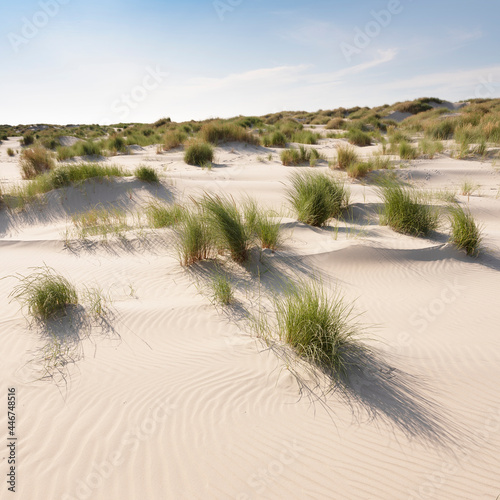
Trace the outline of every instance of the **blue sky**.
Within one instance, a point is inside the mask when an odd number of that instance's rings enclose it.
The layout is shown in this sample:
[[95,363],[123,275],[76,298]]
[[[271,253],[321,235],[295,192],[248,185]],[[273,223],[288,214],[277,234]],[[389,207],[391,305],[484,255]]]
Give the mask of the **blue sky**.
[[122,121],[150,122],[167,115],[176,121],[242,115],[257,115],[284,110],[314,110],[361,105],[373,106],[424,96],[434,96],[455,100],[477,97],[500,97],[500,31],[498,27],[500,3],[492,0],[359,0],[355,2],[332,0],[186,0],[179,2],[152,0],[19,0],[0,5],[0,83],[0,123],[114,123]]

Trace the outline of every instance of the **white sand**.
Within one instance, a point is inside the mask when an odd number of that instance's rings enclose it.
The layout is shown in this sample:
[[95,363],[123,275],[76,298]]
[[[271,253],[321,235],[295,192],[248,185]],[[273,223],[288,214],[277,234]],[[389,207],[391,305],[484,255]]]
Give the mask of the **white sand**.
[[[18,494],[7,496],[5,480],[0,488],[0,497],[32,500],[79,499],[119,500],[208,499],[495,499],[500,493],[498,467],[500,456],[500,311],[497,300],[500,295],[500,174],[493,164],[444,158],[414,161],[403,173],[425,190],[458,189],[465,178],[480,185],[469,201],[472,212],[485,227],[484,255],[472,260],[447,243],[446,225],[431,240],[401,236],[378,224],[376,188],[356,182],[351,185],[354,220],[335,228],[314,229],[296,222],[291,213],[285,213],[285,246],[274,255],[265,252],[259,265],[257,254],[247,268],[229,267],[240,279],[237,295],[240,306],[225,312],[213,306],[200,288],[210,263],[189,271],[180,267],[168,230],[142,235],[131,233],[127,242],[112,239],[106,244],[64,246],[64,234],[71,214],[100,203],[115,203],[126,210],[136,210],[153,196],[184,201],[205,191],[227,193],[239,200],[251,194],[263,205],[286,211],[285,189],[291,168],[282,166],[276,149],[272,161],[259,162],[270,150],[231,144],[217,150],[216,166],[210,171],[184,165],[181,151],[156,156],[154,148],[107,161],[132,169],[140,163],[155,167],[162,176],[161,188],[149,187],[132,178],[51,193],[47,203],[21,214],[0,211],[2,275],[28,274],[33,266],[50,265],[78,286],[98,286],[113,299],[108,325],[93,326],[88,337],[76,344],[75,361],[61,368],[66,379],[38,381],[40,350],[48,341],[35,326],[30,330],[17,302],[9,302],[8,296],[17,282],[12,278],[0,280],[2,349],[1,377],[4,408],[0,413],[2,437],[7,430],[6,388],[17,388]],[[359,312],[374,352],[365,371],[354,371],[347,394],[337,392],[312,402],[279,357],[252,334],[238,315],[242,308],[258,311],[257,267],[262,278],[262,296],[266,296],[279,270],[301,276],[315,274],[331,289],[339,287]],[[0,145],[0,180],[3,189],[20,179],[17,158],[7,158],[6,147],[19,147],[17,138]],[[336,141],[324,140],[319,148],[331,157]],[[66,332],[78,332],[78,324],[66,325]],[[3,478],[8,467],[3,458]]]

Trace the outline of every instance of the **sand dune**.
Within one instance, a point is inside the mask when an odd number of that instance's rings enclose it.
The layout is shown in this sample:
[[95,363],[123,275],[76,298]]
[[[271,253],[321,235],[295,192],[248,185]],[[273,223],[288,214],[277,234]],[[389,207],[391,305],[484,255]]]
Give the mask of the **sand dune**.
[[[14,385],[18,392],[19,478],[18,499],[190,499],[495,499],[499,493],[500,407],[499,293],[500,289],[500,174],[491,162],[461,161],[442,156],[433,160],[416,160],[398,173],[425,190],[458,189],[465,178],[480,186],[470,198],[457,194],[484,226],[486,250],[475,260],[449,245],[445,226],[430,238],[404,237],[379,224],[377,208],[381,200],[373,184],[351,183],[352,212],[346,223],[316,229],[297,222],[287,208],[285,193],[289,174],[301,167],[284,167],[272,147],[273,161],[259,161],[263,148],[230,144],[219,149],[212,171],[186,165],[179,150],[157,156],[153,147],[105,160],[132,170],[141,163],[154,167],[162,177],[161,187],[150,187],[132,177],[101,183],[88,181],[82,186],[49,193],[46,204],[29,207],[24,213],[0,212],[2,279],[0,285],[3,351],[1,373],[3,395]],[[97,205],[119,207],[133,214],[153,198],[184,202],[204,192],[225,193],[240,201],[249,195],[283,214],[284,241],[282,250],[254,255],[249,266],[230,268],[238,281],[236,306],[225,311],[212,305],[203,290],[210,263],[187,270],[180,267],[170,230],[130,232],[125,239],[68,244],[64,236],[73,215]],[[366,326],[365,341],[372,349],[363,359],[353,359],[352,380],[326,395],[309,393],[284,363],[279,347],[270,350],[253,332],[241,314],[267,304],[265,296],[284,272],[296,277],[315,275],[330,289],[340,288]],[[112,299],[107,323],[68,322],[62,326],[75,337],[71,352],[74,362],[61,366],[52,379],[37,380],[47,364],[44,349],[54,348],[53,337],[36,325],[29,328],[17,302],[8,300],[18,274],[25,275],[44,263],[67,277],[80,288],[98,286]],[[7,159],[6,147],[18,147],[18,138],[0,145],[0,180],[4,189],[20,180],[17,157]],[[337,140],[322,140],[319,146],[329,155]],[[6,412],[0,412],[0,428],[7,429]],[[309,386],[314,379],[299,369]],[[326,162],[315,168],[327,171]]]

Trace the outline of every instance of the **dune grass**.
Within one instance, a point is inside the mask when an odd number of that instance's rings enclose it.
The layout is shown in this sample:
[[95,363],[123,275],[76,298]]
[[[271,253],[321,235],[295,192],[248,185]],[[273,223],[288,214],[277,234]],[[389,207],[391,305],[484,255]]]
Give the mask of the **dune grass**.
[[200,135],[203,141],[216,145],[220,143],[229,142],[242,142],[250,144],[259,144],[259,139],[245,129],[245,128],[234,123],[210,122],[203,125],[200,131]]
[[207,225],[205,218],[197,211],[191,211],[185,212],[178,225],[177,244],[177,248],[181,264],[185,266],[190,266],[200,261],[208,259],[212,253],[213,243],[212,236]]
[[194,142],[187,146],[184,157],[184,160],[187,164],[197,166],[203,166],[213,161],[214,153],[213,147],[209,143],[203,142]]
[[168,151],[177,147],[181,146],[188,139],[188,135],[184,130],[170,130],[166,132],[163,138],[163,150]]
[[145,209],[145,213],[150,226],[156,229],[168,227],[180,222],[184,214],[184,208],[177,204],[171,205],[167,205],[158,201],[153,202],[149,203]]
[[342,169],[346,169],[352,164],[358,162],[358,156],[354,149],[348,145],[340,145],[337,149],[337,158],[336,162],[338,167]]
[[7,151],[7,153],[9,157],[13,157],[15,156],[15,152],[12,148],[8,148]]
[[23,179],[33,179],[37,176],[54,168],[55,166],[55,162],[52,153],[41,145],[36,145],[31,148],[24,149],[21,153],[20,160],[21,171]]
[[464,210],[461,206],[457,204],[449,205],[449,219],[451,226],[451,232],[450,239],[458,249],[465,250],[467,255],[476,256],[479,254],[482,240],[482,232],[481,228],[476,222],[469,209]]
[[418,150],[409,143],[405,141],[403,141],[399,143],[399,148],[398,150],[400,158],[409,160],[416,159],[418,156]]
[[263,146],[268,147],[286,147],[287,142],[287,138],[281,130],[277,130],[265,135],[261,138],[261,142]]
[[444,148],[442,142],[438,141],[433,141],[426,138],[419,141],[419,148],[422,154],[429,156],[431,160],[438,153],[443,152]]
[[292,142],[311,145],[316,145],[321,137],[321,135],[313,132],[309,130],[303,130],[294,133],[292,137]]
[[381,194],[383,201],[383,206],[381,214],[381,222],[390,227],[397,232],[413,236],[425,236],[438,227],[439,217],[437,210],[425,202],[421,194],[408,188],[404,188],[396,184],[392,183],[381,187]]
[[134,172],[134,174],[139,180],[150,183],[159,183],[159,178],[156,172],[153,168],[143,165],[139,165]]
[[318,174],[310,172],[304,173],[296,173],[291,178],[291,186],[287,192],[287,197],[295,212],[299,221],[314,226],[321,226],[325,224],[332,218],[339,217],[348,206],[349,198],[349,194],[344,185],[336,181],[326,174]]
[[316,161],[321,158],[320,153],[314,148],[309,149],[304,147],[305,146],[300,145],[298,149],[290,148],[282,151],[280,157],[283,165],[287,166],[291,166],[303,164],[308,163],[312,166],[314,166]]
[[243,216],[235,203],[232,199],[214,195],[205,195],[199,203],[206,217],[207,225],[219,252],[228,252],[233,260],[238,263],[245,262],[248,258],[248,252],[251,241],[250,235],[247,227],[244,222]]
[[50,267],[45,266],[36,268],[34,272],[25,277],[18,275],[19,283],[14,289],[11,296],[20,302],[22,306],[27,308],[28,314],[34,318],[45,321],[65,312],[66,306],[78,304],[78,297],[75,287],[65,278],[57,273]]
[[346,137],[350,143],[360,147],[363,147],[371,145],[372,139],[370,135],[357,128],[351,128],[348,132]]
[[217,272],[212,278],[210,285],[212,294],[212,302],[222,305],[228,306],[232,302],[234,298],[234,294],[232,285],[230,280],[227,275],[220,272]]
[[259,209],[256,201],[250,198],[248,198],[243,207],[244,217],[248,230],[257,240],[261,247],[262,248],[274,251],[281,245],[281,219],[276,221],[276,217],[270,212]]
[[347,304],[342,296],[338,294],[332,297],[328,295],[320,284],[300,282],[289,286],[285,293],[275,299],[275,307],[277,323],[277,330],[280,340],[291,346],[298,356],[334,376],[346,373],[347,364],[346,355],[357,345],[355,337],[358,333],[357,327],[353,322],[353,307]]
[[130,229],[125,212],[116,208],[111,208],[98,207],[73,216],[72,221],[76,228],[79,238],[84,239],[90,236],[103,236],[106,240],[109,235],[122,236],[124,232]]
[[373,164],[369,162],[357,162],[351,164],[346,168],[346,172],[348,176],[352,178],[357,179],[364,177],[370,172],[374,169]]

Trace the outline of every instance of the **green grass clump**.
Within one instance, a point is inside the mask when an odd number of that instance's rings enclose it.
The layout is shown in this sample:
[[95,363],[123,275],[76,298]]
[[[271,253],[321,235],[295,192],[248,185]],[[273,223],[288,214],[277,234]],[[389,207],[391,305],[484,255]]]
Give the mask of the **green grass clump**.
[[390,226],[396,232],[413,236],[424,236],[438,228],[438,213],[433,207],[424,202],[420,194],[395,184],[389,184],[381,188],[381,194],[383,199],[382,218],[383,223]]
[[20,163],[23,179],[33,179],[37,176],[54,168],[55,162],[52,153],[41,145],[36,145],[32,148],[25,149],[21,152],[20,159]]
[[316,145],[321,137],[321,135],[313,132],[309,130],[301,130],[301,131],[294,133],[292,137],[292,142],[311,145]]
[[72,217],[72,221],[77,230],[79,238],[84,239],[90,236],[102,236],[106,238],[110,235],[120,236],[130,228],[127,223],[126,218],[126,214],[122,211],[115,208],[109,209],[101,207],[97,207]]
[[346,137],[351,144],[362,147],[371,145],[372,140],[370,135],[357,128],[351,128],[348,132]]
[[35,138],[32,132],[29,132],[24,135],[21,141],[21,144],[24,146],[29,146],[33,144],[34,144]]
[[15,153],[13,149],[12,148],[8,148],[7,151],[8,156],[11,157],[15,156]]
[[298,165],[308,163],[313,167],[317,160],[321,158],[320,153],[314,148],[308,149],[301,145],[300,144],[299,149],[290,148],[282,151],[280,157],[283,165],[287,166]]
[[335,117],[328,121],[325,128],[328,130],[335,129],[342,129],[345,123],[345,120],[339,117]]
[[433,141],[425,138],[418,142],[421,153],[428,156],[432,159],[437,153],[441,153],[444,149],[442,142],[438,141]]
[[[127,146],[126,141],[123,136],[115,134],[107,141],[107,147],[111,152],[116,153],[118,152],[125,153],[127,152]],[[101,154],[99,153],[93,153],[96,154]]]
[[358,162],[358,156],[355,151],[351,146],[347,145],[340,145],[337,149],[337,163],[338,167],[342,169],[346,169],[352,164]]
[[188,136],[186,132],[182,130],[176,130],[170,130],[166,132],[163,138],[163,150],[168,151],[175,148],[180,146],[187,140]]
[[20,282],[14,289],[10,296],[20,301],[23,306],[27,307],[28,313],[36,319],[47,320],[52,318],[64,312],[67,306],[78,304],[78,296],[75,288],[67,279],[62,276],[57,274],[53,269],[46,267],[35,268],[35,272],[25,277],[17,276]]
[[264,135],[261,140],[263,146],[268,147],[286,147],[287,138],[281,130],[277,130],[269,134]]
[[196,262],[208,259],[212,253],[213,245],[213,241],[205,219],[201,214],[195,211],[185,212],[178,226],[177,247],[181,264],[187,266],[195,264]]
[[349,177],[356,179],[364,177],[370,172],[374,169],[373,163],[369,162],[358,162],[350,164],[346,169],[346,172]]
[[315,283],[300,282],[295,285],[291,285],[282,296],[275,299],[275,307],[277,323],[277,330],[280,340],[291,346],[298,356],[322,369],[326,369],[330,375],[345,374],[346,366],[346,356],[356,345],[354,338],[358,332],[356,327],[351,320],[353,308],[347,304],[340,295],[329,297],[322,287]]
[[192,165],[199,166],[203,166],[213,161],[214,153],[213,147],[210,144],[202,142],[196,142],[189,145],[185,151],[184,160],[187,164]]
[[248,257],[248,252],[251,242],[249,233],[247,227],[244,223],[243,217],[240,211],[232,199],[217,196],[205,195],[200,204],[206,217],[208,227],[219,252],[228,252],[233,260],[238,263],[245,262]]
[[123,169],[117,166],[108,166],[97,163],[85,162],[77,164],[65,165],[54,170],[48,174],[48,178],[52,187],[50,189],[55,189],[82,182],[88,179],[102,179],[112,177],[120,177],[129,176],[130,174],[125,172]]
[[418,156],[418,150],[406,141],[402,141],[399,145],[399,155],[401,159],[405,159],[409,160],[416,159]]
[[344,186],[325,174],[317,174],[310,172],[294,174],[291,179],[292,184],[287,193],[288,199],[295,211],[300,222],[314,226],[322,226],[330,219],[338,216],[348,207],[349,195]]
[[90,140],[82,142],[76,143],[74,147],[76,152],[75,156],[101,156],[103,152],[103,148],[101,144]]
[[221,273],[217,273],[212,279],[211,285],[212,293],[212,301],[221,305],[229,305],[233,300],[233,290],[231,282],[226,275]]
[[134,174],[139,180],[150,183],[159,183],[159,178],[156,172],[153,168],[147,166],[141,165],[134,171]]
[[449,218],[451,225],[451,241],[455,244],[457,248],[465,250],[467,255],[474,256],[479,254],[482,238],[481,229],[474,219],[469,209],[465,210],[458,204],[454,204],[449,207]]
[[184,211],[182,207],[178,205],[166,205],[157,201],[148,204],[145,210],[149,225],[154,228],[162,228],[171,226],[179,222],[182,218]]
[[451,120],[445,119],[447,120],[441,120],[431,125],[427,128],[425,132],[427,136],[435,140],[445,140],[453,137],[456,126],[456,122]]
[[252,199],[248,199],[244,206],[244,217],[248,230],[258,241],[262,248],[274,251],[278,248],[281,242],[281,220],[276,220],[272,213],[265,211],[259,209],[256,201]]
[[242,142],[252,144],[258,144],[260,141],[253,135],[244,128],[234,123],[220,123],[213,122],[203,125],[200,131],[201,138],[206,142],[216,144],[227,142]]

